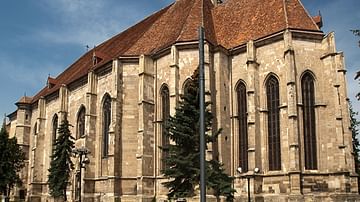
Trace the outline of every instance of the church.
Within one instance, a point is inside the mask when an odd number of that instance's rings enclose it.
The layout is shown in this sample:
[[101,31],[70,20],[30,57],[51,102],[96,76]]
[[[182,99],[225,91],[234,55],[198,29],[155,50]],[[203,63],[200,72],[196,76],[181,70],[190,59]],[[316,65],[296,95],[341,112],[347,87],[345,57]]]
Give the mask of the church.
[[[26,165],[21,174],[24,184],[15,190],[14,197],[36,202],[54,201],[49,194],[47,180],[53,146],[59,124],[66,118],[74,127],[70,128],[76,142],[76,148],[86,148],[90,153],[86,155],[90,163],[84,166],[81,176],[77,174],[80,168],[75,158],[76,167],[70,180],[67,194],[70,201],[108,202],[157,201],[167,201],[168,190],[161,184],[167,180],[160,172],[164,166],[161,160],[165,156],[159,147],[170,142],[164,135],[164,120],[174,114],[187,84],[199,64],[198,27],[202,25],[205,31],[205,80],[206,100],[212,101],[211,110],[214,116],[213,129],[223,129],[216,143],[209,145],[206,154],[207,158],[216,158],[223,163],[227,173],[234,177],[235,201],[245,201],[250,197],[252,201],[358,201],[358,176],[355,171],[345,73],[344,55],[336,49],[334,33],[323,33],[321,16],[310,16],[300,0],[228,0],[223,2],[215,0],[175,0],[172,4],[160,10],[84,54],[55,78],[49,77],[46,86],[31,97],[26,96],[19,99],[16,111],[8,115],[10,136],[15,136],[26,153]],[[210,192],[207,197],[209,201],[216,201]],[[187,201],[200,201],[197,195]]]

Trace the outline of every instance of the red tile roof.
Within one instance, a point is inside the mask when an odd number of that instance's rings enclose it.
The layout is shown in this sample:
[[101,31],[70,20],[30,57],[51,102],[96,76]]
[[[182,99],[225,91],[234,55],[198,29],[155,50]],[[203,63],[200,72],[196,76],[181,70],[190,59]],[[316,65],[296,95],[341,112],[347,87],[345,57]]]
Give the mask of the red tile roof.
[[[37,101],[40,97],[48,95],[58,90],[62,84],[69,84],[86,75],[92,69],[96,69],[109,62],[114,58],[121,56],[137,56],[142,54],[149,55],[168,47],[177,42],[194,41],[198,40],[198,27],[203,23],[205,30],[205,37],[207,41],[214,45],[220,45],[229,49],[245,43],[249,40],[254,40],[280,31],[289,28],[305,30],[320,31],[317,25],[304,8],[299,0],[229,0],[224,3],[214,7],[210,0],[176,0],[174,3],[150,16],[142,21],[119,34],[111,38],[85,54],[57,77],[51,81],[55,85],[51,88],[46,87],[33,97],[33,102]],[[99,59],[100,57],[100,62],[94,66],[92,59],[94,52]]]

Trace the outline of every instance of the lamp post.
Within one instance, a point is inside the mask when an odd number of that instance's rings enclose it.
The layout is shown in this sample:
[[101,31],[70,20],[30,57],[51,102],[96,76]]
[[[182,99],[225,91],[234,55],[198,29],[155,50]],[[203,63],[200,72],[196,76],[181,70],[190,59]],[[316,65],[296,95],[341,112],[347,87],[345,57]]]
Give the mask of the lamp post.
[[78,184],[76,192],[78,192],[78,197],[79,195],[78,201],[81,202],[81,195],[82,173],[82,168],[85,168],[86,165],[90,163],[90,161],[88,157],[86,156],[91,152],[85,147],[81,147],[79,148],[75,148],[73,151],[74,154],[79,157],[79,165],[77,173],[77,184]]
[[[250,187],[250,179],[251,177],[255,177],[255,174],[258,174],[260,171],[260,169],[256,167],[255,169],[254,167],[253,174],[251,175],[246,175],[247,181],[247,190],[248,188],[247,194],[248,198],[248,202],[251,202]],[[242,169],[243,168],[239,167],[238,166],[237,171],[240,174],[242,174]]]

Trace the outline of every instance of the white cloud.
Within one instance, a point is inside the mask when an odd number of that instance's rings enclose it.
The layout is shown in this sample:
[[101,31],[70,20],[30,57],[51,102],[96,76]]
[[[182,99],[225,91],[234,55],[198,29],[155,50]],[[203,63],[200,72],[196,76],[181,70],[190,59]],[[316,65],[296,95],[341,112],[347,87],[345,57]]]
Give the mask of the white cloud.
[[41,5],[44,10],[48,10],[51,17],[55,19],[55,25],[46,27],[39,30],[35,30],[34,37],[38,37],[38,40],[45,40],[50,42],[48,43],[69,44],[78,44],[82,46],[87,45],[92,46],[97,45],[112,36],[122,31],[142,18],[147,14],[143,11],[141,3],[130,3],[125,4],[118,1],[85,0],[41,0]]

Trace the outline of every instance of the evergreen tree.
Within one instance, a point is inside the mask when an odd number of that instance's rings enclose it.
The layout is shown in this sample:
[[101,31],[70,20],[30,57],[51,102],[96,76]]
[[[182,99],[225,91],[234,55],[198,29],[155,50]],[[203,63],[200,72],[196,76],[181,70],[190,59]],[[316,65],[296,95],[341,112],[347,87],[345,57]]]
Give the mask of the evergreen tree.
[[49,171],[48,180],[50,195],[56,198],[63,198],[65,202],[67,200],[66,195],[66,190],[68,183],[68,178],[69,180],[71,170],[74,169],[74,165],[72,161],[71,162],[72,151],[74,147],[74,140],[69,129],[70,125],[66,119],[61,123],[58,129],[58,136],[54,144],[54,150],[51,159],[50,167]]
[[21,186],[22,182],[20,178],[19,173],[24,166],[25,155],[22,149],[17,143],[16,137],[9,138],[8,133],[5,128],[5,123],[0,131],[0,189],[0,193],[4,195],[8,198],[11,190],[15,185]]
[[[164,151],[168,153],[167,158],[163,159],[167,167],[161,172],[170,180],[164,183],[165,187],[169,188],[169,192],[168,195],[169,199],[175,198],[190,197],[195,195],[195,188],[199,185],[200,177],[200,136],[199,119],[200,113],[199,98],[198,75],[195,73],[192,80],[187,87],[185,95],[183,96],[179,106],[176,110],[174,117],[170,117],[167,123],[166,130],[166,135],[175,143],[160,148]],[[218,197],[221,195],[226,196],[228,201],[232,201],[235,190],[231,188],[233,178],[225,174],[224,170],[219,162],[214,160],[206,162],[207,187],[214,189],[214,195]],[[212,121],[213,117],[211,112],[207,109],[205,113],[205,119],[206,143],[210,143],[216,141],[217,136],[220,134],[220,130],[211,135],[210,132],[212,128]],[[211,103],[207,102],[204,106],[208,107]]]
[[[359,131],[358,126],[359,128],[360,122],[354,117],[358,115],[358,112],[355,112],[353,109],[351,102],[349,102],[350,118],[351,128],[352,134],[352,138],[353,152],[355,164],[355,172],[360,175],[360,160],[359,158],[360,144],[357,136],[359,135]],[[360,193],[360,189],[358,186],[358,190]],[[358,183],[360,182],[358,177]]]

